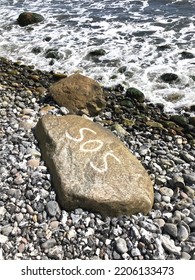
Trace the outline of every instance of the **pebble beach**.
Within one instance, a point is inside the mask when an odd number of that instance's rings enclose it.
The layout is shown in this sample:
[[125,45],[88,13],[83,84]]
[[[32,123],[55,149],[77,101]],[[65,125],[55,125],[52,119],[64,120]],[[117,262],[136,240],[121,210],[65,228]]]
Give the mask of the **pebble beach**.
[[181,260],[195,260],[195,118],[191,114],[194,110],[194,105],[190,108],[171,116],[164,112],[163,104],[153,104],[146,100],[142,102],[129,100],[122,85],[110,87],[103,86],[107,96],[107,106],[98,116],[91,118],[93,122],[98,122],[113,132],[141,162],[151,177],[154,187],[154,205],[148,215],[137,214],[137,215],[117,217],[103,217],[98,213],[87,212],[80,208],[70,212],[60,209],[51,181],[50,175],[42,159],[37,140],[34,136],[34,129],[40,117],[45,114],[64,115],[68,113],[67,108],[58,106],[48,95],[48,89],[51,84],[65,76],[64,74],[37,70],[33,67],[10,61],[4,58],[0,58],[0,220],[0,260],[70,260],[74,259],[91,260]]

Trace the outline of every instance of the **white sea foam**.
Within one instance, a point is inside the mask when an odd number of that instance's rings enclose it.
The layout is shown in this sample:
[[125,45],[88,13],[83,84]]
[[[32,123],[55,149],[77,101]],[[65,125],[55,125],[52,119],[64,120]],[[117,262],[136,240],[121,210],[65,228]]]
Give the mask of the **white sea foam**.
[[[93,0],[73,0],[69,1],[59,0],[34,1],[26,0],[0,0],[1,13],[0,26],[0,55],[16,60],[20,60],[27,64],[33,64],[38,68],[47,70],[62,71],[70,74],[78,70],[100,82],[104,85],[109,86],[121,83],[126,87],[135,86],[144,92],[147,98],[153,102],[160,102],[164,104],[167,111],[172,111],[176,108],[195,104],[195,83],[193,79],[195,71],[195,58],[187,59],[182,59],[181,54],[184,50],[195,56],[195,40],[194,25],[195,17],[192,10],[195,6],[193,1],[133,0],[103,1]],[[45,17],[45,22],[23,28],[17,25],[16,20],[19,14],[25,10],[40,13]],[[174,84],[163,83],[159,77],[165,72],[178,74],[179,80]],[[89,52],[99,48],[105,49],[106,54],[95,60],[88,57]],[[51,49],[57,49],[60,56],[59,60],[45,58],[45,53]],[[126,72],[122,74],[118,71],[121,66],[126,66]],[[41,52],[36,54],[32,51],[34,47],[40,48]],[[171,101],[171,97],[175,94],[182,97]]]

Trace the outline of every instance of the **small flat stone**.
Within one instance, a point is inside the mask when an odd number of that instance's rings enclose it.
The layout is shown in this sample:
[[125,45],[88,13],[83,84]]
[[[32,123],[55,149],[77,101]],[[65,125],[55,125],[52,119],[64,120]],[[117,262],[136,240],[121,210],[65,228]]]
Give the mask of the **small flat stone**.
[[173,178],[173,183],[175,188],[176,187],[183,188],[185,185],[183,177],[179,175],[175,175]]
[[187,162],[188,163],[195,162],[195,157],[191,155],[185,151],[181,151],[180,154],[181,158]]
[[160,193],[163,195],[167,196],[172,197],[174,193],[173,190],[167,187],[163,187],[161,188],[160,189]]
[[189,254],[186,252],[182,252],[181,255],[181,260],[190,260],[191,258],[190,254]]
[[34,213],[34,211],[32,207],[28,204],[26,206],[27,212],[31,215],[35,214]]
[[177,229],[177,237],[179,241],[184,241],[188,239],[190,231],[190,229],[188,225],[186,223],[182,222],[183,223],[178,224]]
[[173,237],[177,237],[177,226],[175,224],[169,223],[165,223],[164,227],[164,231],[169,234],[169,235]]
[[4,260],[3,253],[3,249],[1,247],[0,249],[0,260]]
[[48,239],[48,240],[41,244],[41,247],[44,249],[48,249],[54,247],[56,245],[56,241],[53,237],[52,239]]
[[1,206],[0,209],[0,217],[3,217],[6,212],[6,210],[4,206]]
[[118,253],[122,253],[122,254],[127,252],[128,251],[127,244],[125,240],[126,239],[120,238],[119,237],[116,241],[116,249]]
[[21,254],[22,253],[25,251],[25,247],[26,247],[24,243],[20,243],[20,245],[18,246],[18,250]]
[[5,236],[10,236],[8,235],[12,232],[13,228],[12,226],[8,224],[9,225],[7,225],[3,227],[2,226],[1,233]]
[[141,212],[147,214],[152,207],[154,198],[152,182],[146,171],[142,165],[122,142],[107,129],[98,124],[84,118],[75,115],[59,116],[45,115],[40,119],[35,130],[35,135],[39,142],[43,158],[50,172],[57,194],[58,201],[63,209],[69,210],[73,210],[80,207],[81,208],[98,212],[106,216],[111,216],[127,214],[133,214]]
[[67,235],[66,235],[69,240],[72,238],[75,238],[77,235],[76,231],[74,230],[76,229],[70,229],[67,233]]
[[174,241],[168,238],[167,236],[163,235],[161,237],[162,244],[165,249],[171,253],[175,254],[176,255],[180,255],[181,249],[180,247],[176,246],[175,247]]
[[53,217],[56,216],[56,215],[59,211],[59,206],[57,202],[55,201],[49,201],[46,206],[47,213],[51,216]]
[[51,229],[54,230],[58,228],[59,224],[59,222],[57,221],[51,221],[50,224]]
[[191,174],[185,174],[183,175],[184,179],[185,182],[191,185],[191,184],[195,184],[195,174],[193,173],[189,173]]
[[38,159],[30,159],[30,161],[29,159],[27,163],[28,165],[29,166],[33,168],[37,168],[39,166],[40,162],[40,160]]
[[134,258],[136,256],[140,256],[141,254],[139,249],[138,248],[134,248],[131,250],[131,254]]
[[8,237],[4,235],[0,234],[0,244],[2,244],[6,243],[6,242],[8,239]]

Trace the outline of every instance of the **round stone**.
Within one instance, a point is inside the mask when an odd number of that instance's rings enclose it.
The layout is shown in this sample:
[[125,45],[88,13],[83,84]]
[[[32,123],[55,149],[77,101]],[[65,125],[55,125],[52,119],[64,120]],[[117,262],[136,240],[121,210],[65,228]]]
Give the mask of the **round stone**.
[[164,228],[163,228],[165,232],[172,236],[173,237],[177,237],[177,226],[175,224],[169,223],[165,223]]
[[122,253],[122,254],[127,252],[128,250],[126,240],[122,238],[118,238],[116,241],[116,249],[118,253]]
[[183,222],[184,223],[180,223],[177,228],[177,236],[178,240],[183,241],[187,240],[188,239],[190,230],[188,225],[187,224]]
[[59,211],[59,206],[57,202],[55,201],[49,201],[46,206],[47,213],[51,216],[53,217],[56,216],[56,215]]

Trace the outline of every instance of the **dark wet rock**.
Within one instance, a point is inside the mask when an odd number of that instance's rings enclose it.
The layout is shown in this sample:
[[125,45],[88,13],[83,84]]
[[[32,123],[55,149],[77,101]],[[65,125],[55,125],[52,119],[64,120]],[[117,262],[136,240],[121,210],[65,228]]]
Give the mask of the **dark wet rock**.
[[125,96],[130,98],[131,99],[135,100],[141,103],[144,102],[145,98],[144,93],[139,90],[133,87],[131,87],[127,89],[126,92]]
[[174,82],[178,80],[178,75],[177,75],[173,73],[165,73],[161,75],[160,78],[165,82],[169,83]]
[[166,44],[167,45],[159,45],[157,48],[157,50],[161,51],[165,51],[166,50],[171,49],[171,46]]
[[122,74],[126,72],[127,68],[126,66],[121,66],[118,70],[118,72]]
[[17,20],[18,24],[23,27],[31,24],[38,23],[44,21],[44,17],[42,15],[35,13],[28,12],[24,12],[20,14]]
[[184,117],[186,116],[180,115],[172,115],[170,118],[170,120],[174,122],[178,125],[182,126],[186,126],[189,122],[188,118]]
[[106,54],[106,51],[103,49],[99,49],[92,51],[88,53],[88,56],[102,56]]
[[180,54],[182,59],[190,59],[194,58],[194,55],[190,52],[184,51]]
[[194,116],[189,118],[189,123],[193,125],[194,127],[195,125],[195,117]]
[[57,49],[51,49],[47,50],[45,54],[45,58],[49,58],[58,60],[62,57],[61,56],[58,51]]
[[32,53],[37,54],[41,53],[42,52],[42,48],[37,46],[36,46],[32,48]]

